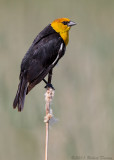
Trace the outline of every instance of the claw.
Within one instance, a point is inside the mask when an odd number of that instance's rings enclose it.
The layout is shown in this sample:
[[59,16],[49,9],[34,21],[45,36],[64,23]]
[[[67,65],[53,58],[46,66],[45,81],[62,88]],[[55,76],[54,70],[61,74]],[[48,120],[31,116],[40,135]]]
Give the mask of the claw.
[[48,89],[46,88],[52,88],[54,91],[55,89],[52,84],[47,84],[44,88]]

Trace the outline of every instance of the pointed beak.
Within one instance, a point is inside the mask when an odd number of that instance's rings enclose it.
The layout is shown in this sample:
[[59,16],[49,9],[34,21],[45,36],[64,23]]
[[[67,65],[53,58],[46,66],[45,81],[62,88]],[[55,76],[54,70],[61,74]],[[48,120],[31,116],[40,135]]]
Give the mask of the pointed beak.
[[76,25],[76,23],[72,21],[69,21],[69,23],[67,25],[71,27],[72,26]]

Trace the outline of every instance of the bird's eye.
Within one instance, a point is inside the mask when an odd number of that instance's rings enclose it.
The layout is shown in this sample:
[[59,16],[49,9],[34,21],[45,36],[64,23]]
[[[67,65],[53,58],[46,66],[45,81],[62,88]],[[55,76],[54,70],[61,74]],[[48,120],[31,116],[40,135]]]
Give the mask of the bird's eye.
[[65,25],[67,25],[69,23],[66,21],[61,22]]

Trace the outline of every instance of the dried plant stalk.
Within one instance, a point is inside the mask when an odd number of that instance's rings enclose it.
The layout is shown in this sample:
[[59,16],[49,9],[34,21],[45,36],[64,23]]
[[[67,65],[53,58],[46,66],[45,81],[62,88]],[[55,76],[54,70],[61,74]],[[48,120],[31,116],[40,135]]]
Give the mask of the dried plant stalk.
[[49,121],[52,117],[53,116],[51,112],[49,111],[51,111],[50,106],[52,99],[54,95],[54,90],[51,88],[47,88],[45,95],[45,99],[46,103],[45,106],[46,112],[46,116],[44,117],[44,121],[46,124],[46,130],[45,145],[45,160],[49,159],[48,158],[48,147],[49,133]]

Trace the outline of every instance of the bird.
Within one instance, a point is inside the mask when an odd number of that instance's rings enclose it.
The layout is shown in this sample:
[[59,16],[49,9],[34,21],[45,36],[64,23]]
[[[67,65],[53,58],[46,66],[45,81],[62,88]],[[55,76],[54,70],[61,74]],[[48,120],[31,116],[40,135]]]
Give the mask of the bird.
[[52,23],[49,24],[37,35],[32,44],[26,53],[23,59],[22,60],[20,68],[20,73],[19,80],[20,80],[15,98],[13,104],[13,106],[14,110],[17,106],[19,112],[21,112],[24,106],[25,97],[31,90],[36,85],[42,81],[44,81],[45,82],[47,86],[49,86],[53,87],[50,83],[45,80],[45,78],[47,75],[51,77],[52,75],[52,71],[53,69],[61,58],[65,53],[66,47],[69,41],[69,31],[72,26],[76,25],[76,23],[72,21],[68,18],[57,18],[59,19],[55,19]]

